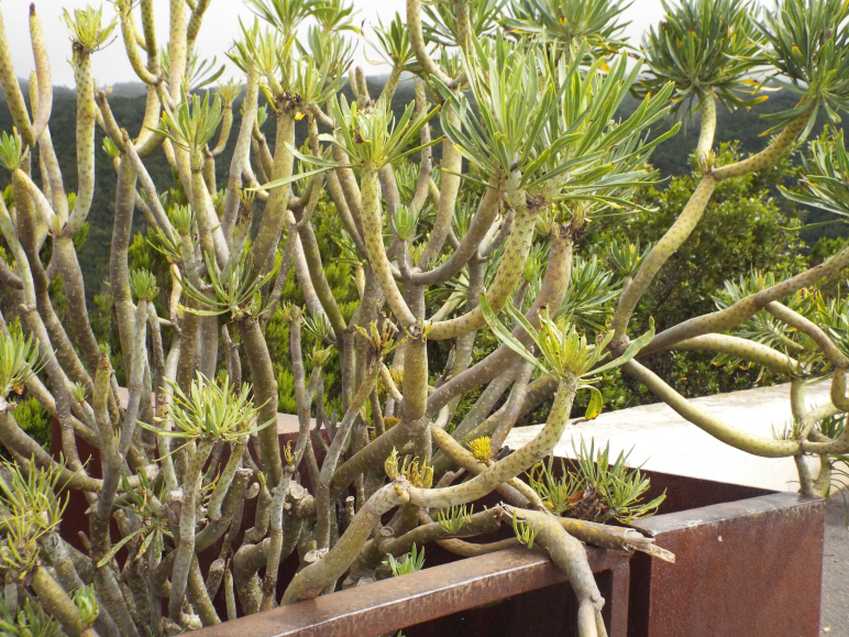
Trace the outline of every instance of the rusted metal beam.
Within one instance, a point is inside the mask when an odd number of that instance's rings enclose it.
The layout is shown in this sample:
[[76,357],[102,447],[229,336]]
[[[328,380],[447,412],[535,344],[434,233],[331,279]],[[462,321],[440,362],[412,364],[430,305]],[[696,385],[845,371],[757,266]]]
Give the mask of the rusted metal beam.
[[[482,606],[502,602],[517,595],[562,584],[566,580],[545,556],[522,548],[514,548],[428,568],[414,574],[387,579],[249,616],[192,633],[193,637],[363,637],[382,635]],[[593,569],[607,585],[601,588],[608,598],[605,613],[611,637],[625,637],[627,621],[629,554],[590,548],[590,562]],[[526,631],[505,633],[494,622],[492,635],[527,635]],[[560,593],[571,597],[567,584]],[[571,599],[561,598],[561,604],[571,604]],[[572,627],[560,626],[561,632]]]

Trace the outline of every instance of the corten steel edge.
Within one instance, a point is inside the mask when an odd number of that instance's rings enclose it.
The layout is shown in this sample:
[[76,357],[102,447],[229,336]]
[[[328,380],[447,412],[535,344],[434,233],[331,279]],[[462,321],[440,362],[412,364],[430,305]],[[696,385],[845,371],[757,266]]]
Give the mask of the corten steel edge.
[[637,553],[631,561],[629,637],[814,637],[820,634],[821,579],[824,535],[824,502],[819,499],[806,499],[792,493],[779,493],[708,481],[652,474],[653,489],[666,487],[671,511],[635,522],[634,527],[656,538],[657,543],[676,554],[676,564],[667,564]]
[[[366,637],[390,634],[402,629],[410,637],[468,635],[499,637],[551,634],[570,635],[575,626],[571,591],[561,572],[556,569],[545,555],[518,547],[427,568],[416,573],[383,580],[248,616],[190,633],[194,637]],[[622,552],[590,548],[590,563],[599,580],[600,589],[606,600],[604,615],[610,637],[625,637],[627,633],[629,586],[629,555]]]

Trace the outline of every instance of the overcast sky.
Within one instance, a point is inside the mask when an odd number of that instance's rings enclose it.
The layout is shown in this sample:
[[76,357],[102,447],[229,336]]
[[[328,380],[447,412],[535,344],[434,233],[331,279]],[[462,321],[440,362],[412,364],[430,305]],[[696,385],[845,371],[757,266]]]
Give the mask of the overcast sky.
[[[71,9],[92,5],[92,0],[37,0],[36,4],[43,23],[55,84],[73,85],[73,76],[68,61],[70,54],[70,42],[67,29],[61,18],[60,6]],[[238,17],[251,18],[252,14],[240,0],[213,0],[205,17],[198,43],[205,55],[216,55],[220,59],[239,33]],[[1,4],[7,35],[10,41],[17,76],[28,76],[33,67],[27,24],[28,0],[8,0]],[[94,72],[98,86],[135,79],[122,48],[120,38],[94,56]],[[637,42],[647,27],[658,21],[662,13],[660,0],[636,0],[627,12],[627,20],[631,21],[629,36]],[[374,25],[378,16],[386,22],[395,11],[403,11],[405,0],[353,0],[360,19]],[[158,11],[157,19],[162,41],[167,31],[169,0],[153,0]],[[373,50],[362,52],[362,46],[357,60],[371,73],[385,70],[372,63],[377,56]],[[110,2],[103,2],[106,11],[111,13],[112,9]],[[94,0],[95,7],[99,0]]]

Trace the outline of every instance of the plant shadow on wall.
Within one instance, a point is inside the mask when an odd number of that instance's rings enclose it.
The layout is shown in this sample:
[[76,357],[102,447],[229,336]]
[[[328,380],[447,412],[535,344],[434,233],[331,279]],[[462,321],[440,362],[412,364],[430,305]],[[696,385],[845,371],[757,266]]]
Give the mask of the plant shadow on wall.
[[[342,0],[247,0],[254,13],[228,55],[240,80],[217,85],[222,73],[196,46],[210,2],[170,2],[167,32],[159,32],[151,0],[116,0],[109,11],[83,8],[66,14],[76,84],[73,163],[59,162],[50,71],[38,12],[12,18],[27,19],[36,66],[25,94],[11,63],[5,25],[0,27],[0,80],[12,125],[0,135],[0,160],[9,180],[0,202],[0,438],[8,461],[0,470],[0,555],[4,585],[3,629],[20,634],[127,635],[181,633],[421,567],[432,542],[466,554],[499,529],[548,554],[576,594],[580,636],[604,636],[603,599],[587,558],[585,544],[672,557],[626,524],[657,509],[644,476],[586,442],[571,473],[546,460],[575,413],[592,420],[607,406],[660,399],[710,435],[754,455],[796,458],[802,494],[824,494],[840,476],[849,444],[841,419],[848,410],[845,295],[835,283],[849,266],[849,248],[833,240],[806,254],[794,216],[774,201],[775,192],[838,217],[849,213],[849,162],[838,119],[849,103],[849,6],[841,0],[786,0],[764,11],[743,0],[686,0],[672,4],[637,52],[622,41],[624,2],[615,0],[408,1],[405,13],[375,27],[371,41],[393,70],[375,94],[352,61],[356,40],[366,35]],[[685,394],[790,379],[793,425],[776,438],[754,438],[698,408]],[[717,109],[755,106],[778,83],[798,99],[764,118],[762,147],[752,154],[717,142]],[[109,44],[122,48],[146,92],[141,124],[120,118],[119,99],[97,89],[91,61]],[[90,224],[100,184],[112,181],[115,192],[104,295],[94,296],[83,275],[79,249],[98,224]],[[696,113],[700,116],[691,172],[662,189],[649,161],[655,150]],[[532,440],[511,452],[503,447],[510,430],[534,417],[546,423]],[[60,533],[68,496],[86,500],[82,534]],[[823,117],[832,124],[808,146],[799,174],[785,162]],[[804,397],[808,382],[828,378],[831,402],[811,411]],[[282,442],[275,424],[280,410],[295,413],[299,431]],[[55,422],[56,454],[46,451],[41,431]],[[392,101],[403,81],[414,89],[399,110]],[[822,458],[820,473],[812,476],[805,456]],[[481,511],[473,506],[492,494],[499,503]]]

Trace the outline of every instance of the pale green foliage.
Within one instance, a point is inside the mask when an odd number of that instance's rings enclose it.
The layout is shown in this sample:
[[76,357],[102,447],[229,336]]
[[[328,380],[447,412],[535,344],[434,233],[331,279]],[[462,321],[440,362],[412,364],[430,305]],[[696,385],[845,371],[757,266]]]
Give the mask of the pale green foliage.
[[144,300],[149,302],[155,300],[159,291],[154,274],[145,269],[137,269],[130,272],[130,288],[135,298],[139,300]]
[[172,409],[170,415],[174,428],[167,430],[144,424],[142,425],[159,435],[167,437],[216,441],[220,440],[233,443],[243,441],[264,427],[274,425],[273,421],[265,423],[256,423],[259,408],[253,404],[250,394],[251,390],[249,384],[244,384],[239,388],[233,387],[226,376],[219,382],[207,378],[198,372],[186,394],[177,384],[173,385],[174,397]]
[[[16,400],[13,405],[14,410],[13,414],[18,426],[43,447],[47,447],[51,444],[52,422],[52,417],[34,395]],[[71,398],[77,399],[79,394],[74,391]]]
[[822,209],[844,218],[849,218],[849,152],[846,147],[842,130],[827,129],[820,137],[809,144],[809,154],[803,156],[803,176],[801,180],[802,189],[790,189],[780,185],[779,189],[785,197],[797,203]]
[[629,361],[650,341],[654,334],[653,326],[641,336],[630,342],[618,356],[612,357],[608,349],[613,333],[609,330],[599,334],[595,342],[591,342],[585,333],[579,330],[566,314],[553,318],[545,311],[539,312],[539,327],[534,327],[512,304],[508,304],[507,313],[530,337],[539,355],[535,355],[498,320],[485,298],[481,297],[480,304],[484,318],[496,338],[536,368],[540,373],[560,379],[575,378],[583,380],[578,388],[590,390],[591,395],[585,414],[586,419],[594,419],[601,413],[603,406],[603,396],[595,384],[603,373],[617,368]]
[[67,504],[67,498],[56,495],[64,485],[60,484],[60,473],[58,469],[47,469],[37,466],[34,459],[23,463],[4,462],[0,467],[0,550],[0,568],[17,575],[24,575],[36,566],[39,553],[38,540],[57,529]]
[[[735,334],[766,345],[785,353],[801,362],[804,370],[826,370],[830,367],[823,358],[820,348],[805,332],[778,319],[765,310],[761,310],[735,329]],[[804,289],[783,300],[784,304],[823,329],[844,353],[849,351],[849,299],[841,285],[833,296],[827,297],[818,289]],[[723,290],[718,293],[714,299],[718,308],[725,308],[757,290],[774,285],[778,282],[772,273],[753,271],[747,276],[725,282]],[[717,360],[730,366],[732,360],[724,355]]]
[[221,122],[223,115],[223,104],[220,96],[207,93],[202,97],[197,94],[192,95],[177,106],[174,113],[163,112],[160,132],[179,146],[194,153],[200,152],[207,143],[211,141]]
[[[299,0],[250,0],[251,7],[269,26],[263,28],[256,19],[249,27],[240,21],[242,37],[236,41],[228,56],[243,71],[255,70],[263,81],[261,86],[273,108],[284,106],[297,115],[300,106],[323,103],[343,86],[346,74],[352,62],[354,49],[351,41],[340,34],[345,31],[358,31],[351,21],[352,8],[337,0],[328,0],[321,2],[306,2]],[[298,27],[311,17],[317,22],[308,28],[305,44],[298,39]],[[278,98],[284,98],[289,104],[278,103]]]
[[75,590],[73,596],[73,601],[79,612],[81,623],[85,626],[89,626],[93,625],[100,612],[99,604],[96,595],[94,585],[85,585]]
[[194,214],[191,206],[185,205],[174,205],[167,209],[168,218],[176,231],[180,236],[188,236],[191,234],[194,222]]
[[[806,367],[822,365],[821,353],[817,346],[803,333],[765,311],[759,311],[748,320],[735,328],[735,334],[766,345],[800,360]],[[722,290],[715,295],[714,300],[719,309],[725,308],[758,290],[777,284],[775,275],[770,272],[753,271],[746,276],[725,282]],[[793,310],[811,318],[816,312],[817,299],[824,304],[822,297],[811,291],[814,300],[806,298],[809,293],[801,291],[782,301]],[[730,365],[732,361],[729,356],[720,356],[717,361]],[[821,312],[817,318],[825,318],[825,312]],[[827,323],[822,326],[827,327]]]
[[438,511],[436,515],[436,521],[445,532],[451,534],[457,534],[464,526],[470,522],[473,511],[473,507],[465,505],[456,505],[449,508]]
[[425,550],[423,546],[420,550],[414,542],[410,551],[398,558],[392,555],[387,555],[385,563],[390,569],[393,576],[397,576],[409,574],[416,572],[422,569],[424,565],[425,555]]
[[415,62],[415,56],[406,26],[402,17],[399,13],[395,13],[391,21],[387,25],[380,21],[375,29],[375,36],[377,40],[379,53],[389,62],[398,68],[409,69]]
[[258,20],[254,20],[252,24],[248,26],[240,20],[241,39],[235,41],[232,49],[228,52],[228,56],[235,65],[245,72],[252,69],[268,81],[275,76],[279,66],[278,51],[284,48],[283,39],[279,32],[268,28],[262,28]]
[[559,473],[555,470],[553,457],[549,457],[546,461],[539,463],[530,469],[528,473],[528,483],[531,487],[540,497],[548,510],[556,514],[560,514],[568,510],[573,504],[575,495],[580,492],[581,486],[579,479],[572,473],[565,469],[562,462]]
[[17,130],[13,129],[12,133],[0,132],[0,162],[5,168],[11,172],[19,168],[22,158],[23,142]]
[[[375,321],[370,322],[368,326],[357,325],[355,328],[357,335],[366,342],[373,352],[381,358],[383,358],[393,351],[399,345],[399,339],[397,338],[398,328],[389,320],[383,321],[379,324]],[[328,330],[323,337],[324,340],[330,342],[331,338],[328,325]],[[326,319],[314,319],[312,320],[321,321],[327,326]],[[316,331],[314,333],[317,337],[320,333]]]
[[764,59],[774,70],[772,80],[800,94],[800,102],[794,108],[768,116],[778,126],[799,116],[807,114],[808,120],[805,135],[814,127],[820,108],[824,109],[829,119],[836,124],[841,123],[840,112],[849,109],[849,5],[843,0],[785,0],[765,12],[759,26],[769,44]]
[[757,63],[761,45],[761,38],[752,18],[758,10],[750,0],[663,0],[665,15],[660,24],[650,28],[643,42],[643,52],[649,67],[649,75],[642,81],[640,89],[644,92],[658,91],[668,80],[675,83],[675,101],[678,107],[685,106],[685,114],[697,107],[706,94],[713,94],[729,108],[752,106],[761,99],[753,94],[760,86],[747,77]]
[[419,220],[419,215],[408,206],[401,205],[398,209],[393,219],[393,229],[399,240],[407,242],[415,241],[416,236],[416,231]]
[[478,40],[474,42],[473,57],[464,59],[464,69],[475,106],[461,93],[444,91],[460,118],[460,126],[454,125],[449,118],[442,117],[442,125],[447,135],[469,161],[473,162],[479,170],[495,179],[505,179],[515,171],[520,171],[529,180],[534,174],[534,167],[543,148],[551,148],[552,153],[567,143],[568,137],[564,131],[555,132],[545,126],[556,109],[558,93],[537,47],[526,45],[514,45],[500,36],[494,40]]
[[[758,312],[748,321],[737,328],[735,333],[750,339],[770,346],[781,351],[798,351],[802,347],[790,337],[791,328],[765,312]],[[764,287],[773,285],[777,282],[773,273],[755,270],[735,280],[729,280],[724,283],[723,289],[714,296],[714,301],[718,309],[724,309],[743,298]],[[799,309],[798,296],[783,301],[794,309]]]
[[629,468],[627,464],[630,453],[620,453],[612,464],[609,458],[609,444],[597,452],[593,441],[588,446],[582,437],[580,446],[575,448],[575,465],[560,460],[557,467],[553,458],[538,464],[529,471],[528,482],[542,499],[547,509],[555,513],[588,519],[598,522],[606,522],[613,519],[626,524],[637,518],[654,514],[665,499],[664,493],[646,502],[643,498],[650,487],[650,480],[638,469]]
[[117,18],[104,24],[103,6],[96,7],[86,7],[69,12],[67,8],[63,10],[63,19],[71,33],[75,45],[87,52],[93,52],[102,47],[109,39],[117,24]]
[[285,34],[292,33],[310,14],[311,5],[317,4],[313,0],[246,0],[246,4],[262,19]]
[[807,314],[819,325],[825,328],[833,341],[843,353],[849,352],[849,298],[845,290],[841,288],[836,296],[827,299],[820,290],[804,295]]
[[322,137],[322,140],[338,146],[350,156],[352,164],[359,166],[367,166],[376,169],[399,160],[421,149],[419,146],[411,146],[418,138],[419,132],[436,111],[430,111],[419,115],[415,114],[414,104],[408,104],[397,122],[389,105],[381,101],[370,107],[362,108],[355,102],[349,104],[344,95],[330,100],[330,113],[337,123],[336,138]]
[[120,151],[112,139],[108,137],[104,137],[102,143],[102,150],[110,159],[114,159],[120,156]]
[[133,561],[142,560],[146,555],[160,551],[167,538],[173,537],[168,522],[161,515],[161,501],[166,497],[164,485],[157,485],[141,473],[138,486],[130,489],[124,479],[125,501],[121,507],[126,514],[139,521],[138,527],[113,544],[111,548],[99,561],[95,566],[102,567],[111,562],[119,552],[129,548],[129,559]]
[[579,476],[584,492],[591,489],[604,504],[607,510],[599,521],[615,520],[626,524],[637,518],[655,513],[665,499],[665,492],[646,502],[642,501],[650,486],[650,480],[638,469],[629,468],[627,463],[631,452],[620,452],[612,463],[609,456],[609,444],[596,453],[593,440],[588,447],[582,437],[580,447],[576,449]]
[[633,3],[629,0],[518,0],[511,3],[511,19],[506,20],[506,26],[516,33],[550,39],[570,45],[585,41],[600,52],[605,52],[626,45],[622,38],[623,32],[628,23],[622,21],[623,13]]
[[273,267],[261,276],[256,277],[249,244],[246,244],[239,256],[230,260],[223,268],[219,268],[214,256],[204,253],[210,283],[199,284],[185,277],[181,280],[186,296],[199,306],[183,306],[183,310],[202,316],[213,316],[226,315],[231,322],[247,316],[257,316],[261,310],[261,300],[259,292],[265,285],[274,279],[282,263],[281,253],[276,253]]
[[326,32],[336,31],[334,32],[351,31],[358,34],[360,30],[353,22],[355,16],[354,7],[345,0],[314,0],[311,9],[311,14],[315,19],[321,29]]
[[25,337],[19,328],[14,326],[7,332],[0,332],[0,399],[5,399],[11,391],[21,393],[24,385],[31,375],[40,369],[42,360],[36,339],[31,336]]
[[537,532],[536,528],[519,518],[514,511],[512,518],[512,527],[516,538],[521,544],[525,545],[528,549],[532,549],[533,547]]
[[[454,3],[450,0],[437,0],[423,4],[423,10],[425,18],[423,30],[427,40],[441,47],[454,47],[461,46],[458,24],[454,11]],[[466,8],[472,33],[478,38],[491,35],[498,29],[502,11],[507,2],[503,0],[465,0]]]
[[606,257],[608,262],[617,274],[621,277],[629,277],[634,275],[637,271],[642,261],[652,248],[651,244],[642,247],[638,238],[637,242],[632,242],[624,240],[614,241],[609,244],[606,249]]
[[445,133],[477,170],[494,182],[510,178],[509,187],[523,187],[549,201],[563,199],[617,207],[626,203],[629,189],[652,178],[643,163],[655,146],[675,132],[675,128],[648,141],[643,138],[647,129],[660,120],[667,111],[672,84],[639,106],[631,115],[621,121],[616,120],[616,112],[639,74],[639,66],[629,69],[625,55],[617,57],[611,69],[601,57],[588,66],[582,64],[585,51],[547,50],[531,42],[514,43],[500,36],[493,39],[476,41],[471,55],[464,59],[464,71],[470,86],[470,97],[443,89],[443,93],[459,115],[459,126],[443,115],[442,124]]
[[613,303],[621,291],[623,285],[595,254],[588,257],[576,256],[573,261],[570,284],[560,309],[560,316],[572,323],[580,330],[585,331],[603,332],[609,320]]
[[44,611],[42,607],[28,595],[16,611],[10,609],[0,600],[0,633],[7,637],[61,637],[65,634],[57,621]]
[[407,455],[400,457],[397,449],[393,448],[392,452],[386,459],[384,463],[384,470],[388,478],[395,480],[402,478],[406,480],[416,487],[425,488],[430,488],[433,483],[434,470],[432,465],[418,458]]
[[[220,79],[225,70],[225,64],[219,64],[215,56],[208,57],[201,57],[194,49],[188,57],[185,82],[191,92],[205,90]],[[169,63],[169,59],[167,49],[162,56],[162,63],[163,67],[167,72],[167,67]]]
[[632,358],[654,336],[651,330],[629,344],[623,354],[607,362],[600,364],[608,355],[607,345],[612,337],[611,333],[604,334],[598,342],[591,342],[565,317],[552,318],[545,312],[540,313],[539,328],[535,327],[519,312],[512,305],[508,306],[508,314],[531,338],[540,353],[540,359],[533,355],[498,319],[493,313],[486,300],[482,296],[481,305],[485,319],[495,335],[499,340],[536,367],[543,373],[558,377],[574,376],[580,378],[589,378],[620,366]]
[[355,47],[351,40],[342,36],[336,31],[329,31],[317,26],[311,26],[307,33],[306,43],[295,41],[305,66],[303,72],[294,74],[294,79],[290,84],[290,90],[294,91],[306,102],[312,104],[322,103],[345,85],[345,78],[353,62]]
[[223,104],[226,106],[230,105],[238,98],[242,91],[242,87],[234,82],[226,82],[217,86],[216,89],[217,94],[221,97]]

